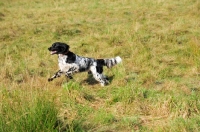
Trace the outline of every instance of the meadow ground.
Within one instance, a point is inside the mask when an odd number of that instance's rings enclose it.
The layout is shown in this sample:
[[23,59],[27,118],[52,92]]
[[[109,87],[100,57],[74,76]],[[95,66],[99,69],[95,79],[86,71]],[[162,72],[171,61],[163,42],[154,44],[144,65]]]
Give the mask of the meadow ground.
[[[39,131],[98,132],[102,132],[157,131],[168,131],[175,132],[190,131],[197,132],[200,128],[200,15],[200,0],[100,0],[42,0],[0,0],[0,74],[0,131],[5,132]],[[67,80],[64,76],[49,83],[47,80],[58,68],[57,63],[57,56],[51,56],[47,49],[55,41],[67,42],[71,47],[71,51],[82,56],[101,58],[106,58],[120,55],[124,62],[110,69],[105,68],[105,72],[111,80],[111,84],[105,87],[101,87],[86,73],[82,73],[74,75],[74,80]]]

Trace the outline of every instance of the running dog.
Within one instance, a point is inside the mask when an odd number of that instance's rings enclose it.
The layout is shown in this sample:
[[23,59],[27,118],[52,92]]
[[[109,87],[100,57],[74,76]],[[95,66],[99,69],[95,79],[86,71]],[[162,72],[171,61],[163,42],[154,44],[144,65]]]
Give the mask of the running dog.
[[57,71],[52,77],[47,80],[49,81],[53,81],[53,79],[54,79],[61,76],[63,74],[65,74],[65,76],[71,79],[72,79],[72,75],[75,73],[87,71],[89,71],[98,82],[100,82],[101,86],[104,86],[109,83],[109,82],[106,76],[104,75],[103,74],[103,66],[108,66],[106,67],[110,68],[119,63],[123,60],[118,56],[114,58],[104,59],[97,59],[79,56],[70,51],[69,50],[70,46],[64,43],[60,42],[54,42],[51,47],[48,48],[49,52],[50,50],[51,55],[57,54],[58,56],[58,63],[60,70]]

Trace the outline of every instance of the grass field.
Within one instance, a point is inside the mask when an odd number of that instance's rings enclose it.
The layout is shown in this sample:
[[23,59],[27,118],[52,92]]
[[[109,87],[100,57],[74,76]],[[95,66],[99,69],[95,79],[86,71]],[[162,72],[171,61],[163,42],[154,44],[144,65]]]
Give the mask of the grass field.
[[[1,0],[0,5],[0,70],[1,74],[0,79],[0,132],[51,132],[56,131],[65,132],[135,132],[148,131],[157,132],[198,132],[200,129],[200,0],[194,0],[88,0]],[[51,56],[47,49],[52,43],[58,41],[65,42],[70,45],[72,51],[78,55],[99,58],[106,58],[120,55],[124,62],[110,69],[104,69],[106,75],[111,79],[111,84],[103,88],[85,73],[82,73],[74,75],[74,80],[67,80],[64,76],[49,83],[47,80],[54,72],[58,70],[57,61],[57,56]]]

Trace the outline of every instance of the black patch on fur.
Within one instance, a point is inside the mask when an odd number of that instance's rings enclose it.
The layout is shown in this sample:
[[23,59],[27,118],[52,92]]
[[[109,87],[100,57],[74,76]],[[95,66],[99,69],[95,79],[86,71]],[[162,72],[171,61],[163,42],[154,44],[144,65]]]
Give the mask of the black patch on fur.
[[117,60],[115,59],[114,58],[114,63],[117,64]]
[[105,66],[105,62],[104,59],[97,59],[97,67],[101,66],[99,67],[104,66]]
[[86,68],[79,68],[79,72],[83,72],[87,70]]
[[68,57],[67,58],[66,63],[74,63],[76,60],[76,55],[72,52],[69,51],[67,54]]
[[101,66],[102,67],[98,66],[97,65],[96,69],[99,74],[103,73],[103,67]]

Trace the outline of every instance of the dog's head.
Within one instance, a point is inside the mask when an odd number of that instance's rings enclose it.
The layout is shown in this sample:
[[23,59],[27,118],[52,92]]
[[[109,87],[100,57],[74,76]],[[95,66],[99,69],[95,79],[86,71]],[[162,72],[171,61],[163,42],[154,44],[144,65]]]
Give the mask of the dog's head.
[[66,54],[69,50],[70,47],[68,47],[70,46],[64,43],[58,42],[54,42],[56,43],[53,43],[51,47],[48,48],[49,52],[50,50],[51,55],[56,54]]

